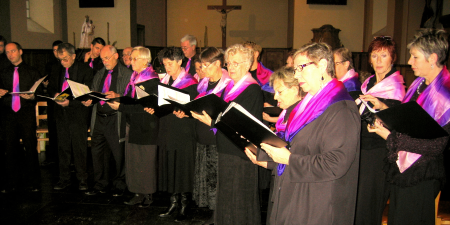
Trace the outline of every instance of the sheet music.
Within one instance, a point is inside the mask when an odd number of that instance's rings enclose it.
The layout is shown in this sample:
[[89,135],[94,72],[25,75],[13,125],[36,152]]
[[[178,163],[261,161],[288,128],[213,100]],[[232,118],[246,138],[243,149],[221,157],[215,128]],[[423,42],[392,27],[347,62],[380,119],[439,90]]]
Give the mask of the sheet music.
[[35,93],[35,92],[37,88],[47,76],[47,75],[43,77],[35,82],[33,86],[31,87],[29,91],[21,92],[12,92],[9,94],[31,94]]
[[88,86],[80,83],[69,80],[67,80],[68,83],[71,89],[72,93],[74,97],[75,98],[76,98],[83,95],[91,93],[91,92]]
[[177,101],[177,102],[181,102],[184,104],[190,101],[190,97],[188,94],[182,93],[178,91],[159,85],[158,86],[158,104],[159,106],[167,104],[171,104],[167,101],[163,99],[173,99]]

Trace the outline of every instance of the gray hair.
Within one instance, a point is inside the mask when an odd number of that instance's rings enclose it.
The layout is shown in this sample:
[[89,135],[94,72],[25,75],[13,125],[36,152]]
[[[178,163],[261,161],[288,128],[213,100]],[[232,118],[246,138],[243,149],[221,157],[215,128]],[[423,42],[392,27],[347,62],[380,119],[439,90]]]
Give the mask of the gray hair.
[[197,40],[195,36],[188,34],[186,34],[182,39],[181,37],[181,42],[189,41],[190,46],[195,45],[197,45]]
[[76,54],[75,53],[75,48],[72,44],[68,43],[62,43],[58,45],[58,49],[57,50],[58,54],[63,54],[64,50],[65,51],[70,55]]
[[147,60],[147,64],[150,63],[151,63],[152,59],[150,50],[148,48],[141,46],[137,46],[132,49],[132,54],[135,51],[137,51],[139,55],[139,57]]
[[[333,51],[333,55],[335,54],[340,56],[343,62],[349,61],[350,64],[349,65],[348,70],[354,69],[352,57],[352,53],[346,48],[340,48]],[[336,62],[336,59],[334,59],[334,62]]]
[[408,49],[414,48],[420,51],[425,57],[428,60],[431,54],[435,53],[438,56],[437,63],[438,66],[442,66],[445,64],[448,52],[448,45],[449,45],[446,34],[445,30],[439,30],[428,28],[419,31],[415,36],[413,40],[407,45]]
[[327,44],[322,42],[320,43],[311,43],[303,45],[294,55],[293,58],[294,59],[299,55],[305,55],[309,60],[313,61],[316,65],[318,64],[320,60],[325,59],[327,62],[327,67],[326,71],[329,76],[333,78],[335,78],[335,70],[334,66],[333,55],[331,49],[331,47]]
[[254,58],[253,50],[245,47],[241,44],[237,44],[230,46],[225,52],[225,60],[228,64],[228,59],[230,55],[234,55],[239,53],[243,55],[244,62],[247,64],[247,72],[249,69],[253,62],[253,56]]

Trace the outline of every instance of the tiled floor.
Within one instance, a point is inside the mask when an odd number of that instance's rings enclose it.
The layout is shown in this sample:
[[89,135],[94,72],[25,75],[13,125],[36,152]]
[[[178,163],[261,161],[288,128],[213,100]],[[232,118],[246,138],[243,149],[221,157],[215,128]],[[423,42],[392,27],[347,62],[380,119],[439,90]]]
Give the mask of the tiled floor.
[[[150,207],[143,209],[136,206],[129,206],[122,203],[134,197],[132,193],[126,192],[122,197],[113,197],[110,193],[100,194],[93,196],[87,196],[83,192],[78,190],[78,184],[74,179],[74,184],[65,190],[59,191],[53,190],[53,185],[57,183],[58,179],[58,168],[55,164],[49,167],[41,168],[42,176],[42,191],[37,193],[33,193],[23,190],[19,190],[10,194],[4,194],[0,193],[0,225],[25,224],[29,225],[64,224],[127,224],[201,224],[211,216],[212,212],[206,208],[193,207],[188,220],[179,223],[175,222],[173,218],[161,218],[157,215],[169,205],[169,194],[160,192],[155,194],[154,201]],[[265,209],[263,212],[263,221],[265,221]],[[92,168],[90,168],[90,175],[92,178]]]

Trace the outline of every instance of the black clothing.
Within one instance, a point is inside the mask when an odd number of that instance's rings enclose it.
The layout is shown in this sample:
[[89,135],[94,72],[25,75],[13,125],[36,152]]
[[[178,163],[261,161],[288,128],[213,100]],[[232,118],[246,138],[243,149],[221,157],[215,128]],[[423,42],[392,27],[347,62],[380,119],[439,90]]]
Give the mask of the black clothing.
[[[111,156],[113,156],[115,164],[115,174],[112,179],[113,189],[124,190],[126,187],[124,162],[125,164],[125,120],[122,113],[116,111],[109,107],[108,103],[96,103],[93,108],[91,124],[92,142],[92,149],[91,147],[94,169],[94,178],[95,184],[94,189],[101,190],[107,187],[110,182],[110,168]],[[132,72],[127,68],[118,62],[111,75],[111,82],[109,90],[122,95],[130,79]],[[102,92],[104,86],[104,82],[108,74],[108,72],[104,66],[94,77],[93,83],[91,87],[92,91]],[[105,114],[110,116],[104,116]]]
[[[55,115],[54,114],[56,105],[58,105],[53,101],[47,101],[47,110],[48,132],[48,136],[49,140],[48,142],[48,146],[45,151],[45,154],[46,162],[58,162],[58,137],[57,132]],[[49,75],[46,79],[47,81],[50,77],[50,75],[56,66],[57,69],[61,65],[60,61],[55,58],[51,61],[46,64],[45,69],[45,75]],[[53,96],[48,96],[51,97],[55,97]]]
[[[196,54],[191,58],[191,61],[189,71],[185,71],[187,72],[191,75],[194,76],[196,73],[195,65],[194,61],[200,57],[198,56],[200,55]],[[187,64],[187,63],[189,60],[189,58],[185,57],[183,57],[182,62],[182,63],[181,67],[185,68]]]
[[1,54],[0,55],[0,73],[9,66],[12,65],[8,58],[7,57],[5,53]]
[[[216,135],[217,149],[219,153],[218,164],[218,181],[216,201],[215,220],[214,224],[261,224],[259,199],[258,190],[258,167],[251,162],[245,154],[243,149],[238,148],[224,135],[219,130]],[[261,88],[258,84],[251,84],[239,95],[232,101],[239,104],[254,116],[262,121],[263,99]]]
[[[104,67],[103,62],[100,57],[95,58],[93,62],[93,68],[91,68],[93,71],[93,75],[97,75],[97,72],[101,70]],[[85,65],[89,66],[91,61],[91,57],[87,62],[84,62],[85,55],[84,57],[84,55],[80,58],[80,62],[84,63]]]
[[[0,98],[1,103],[0,110],[2,111],[1,124],[1,135],[4,141],[5,157],[5,162],[4,166],[6,189],[14,189],[19,181],[19,171],[24,173],[24,183],[35,188],[40,188],[40,171],[37,150],[36,127],[35,100],[28,100],[20,97],[21,107],[18,112],[13,111],[11,106],[12,100],[12,95],[7,94]],[[0,73],[0,89],[12,91],[15,67],[18,67],[20,91],[28,91],[40,77],[39,72],[34,68],[23,62],[16,66],[11,64]],[[20,150],[20,138],[26,151]],[[37,89],[37,93],[40,94],[41,89]]]
[[[70,179],[70,167],[72,152],[74,157],[74,163],[76,170],[78,180],[82,181],[87,179],[87,138],[89,109],[83,105],[80,101],[70,99],[68,107],[63,107],[58,104],[55,104],[55,117],[58,136],[58,148],[60,177],[60,181],[68,182]],[[79,62],[74,62],[68,71],[70,80],[87,85],[91,85],[93,76],[90,68],[84,64]],[[49,77],[48,93],[52,98],[56,93],[60,93],[65,79],[66,68],[61,65],[57,67],[54,67]]]

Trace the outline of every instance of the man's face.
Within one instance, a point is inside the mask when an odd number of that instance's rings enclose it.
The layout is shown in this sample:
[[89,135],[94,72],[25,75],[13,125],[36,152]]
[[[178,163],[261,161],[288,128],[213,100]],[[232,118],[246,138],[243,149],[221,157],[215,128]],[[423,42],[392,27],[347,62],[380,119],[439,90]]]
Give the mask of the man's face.
[[5,50],[5,43],[2,41],[0,41],[0,54],[3,54]]
[[185,56],[185,57],[190,58],[191,58],[195,55],[196,51],[195,50],[196,46],[194,45],[191,46],[188,40],[187,41],[181,42],[181,47],[183,52]]
[[53,53],[56,58],[58,58],[58,56],[57,52],[58,46],[53,46]]
[[131,65],[131,58],[132,48],[126,48],[124,49],[122,54],[123,54],[122,58],[125,65],[127,66]]
[[100,52],[104,46],[98,43],[97,43],[94,45],[91,44],[91,58],[96,58],[100,56]]
[[13,65],[19,65],[22,61],[21,54],[22,56],[22,50],[19,50],[15,44],[13,43],[8,43],[5,48],[6,54],[8,58]]
[[118,53],[112,53],[109,48],[103,48],[100,54],[101,59],[104,65],[107,70],[112,70],[117,65],[118,61]]
[[58,58],[60,59],[61,63],[62,66],[66,68],[70,68],[73,64],[75,60],[76,54],[71,55],[66,51],[64,49],[62,53],[59,53],[58,51]]

